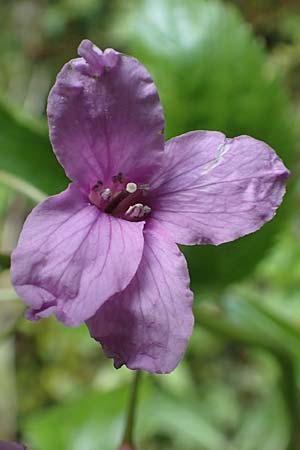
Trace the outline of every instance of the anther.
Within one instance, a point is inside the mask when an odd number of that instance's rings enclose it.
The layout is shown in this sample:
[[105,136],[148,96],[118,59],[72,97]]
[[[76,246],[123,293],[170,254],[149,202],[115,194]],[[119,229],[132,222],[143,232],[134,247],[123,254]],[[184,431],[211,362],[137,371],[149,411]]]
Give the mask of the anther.
[[112,179],[113,183],[120,182],[118,183],[123,183],[124,181],[124,174],[121,172],[117,173],[119,174],[113,176]]
[[98,182],[92,187],[92,191],[97,192],[99,192],[103,185],[104,184],[100,181],[96,181]]
[[112,194],[111,190],[108,188],[106,188],[101,194],[102,199],[106,201],[109,200]]
[[138,188],[136,183],[130,182],[131,183],[127,183],[126,187],[126,191],[130,194],[135,193],[137,191],[137,187]]
[[125,214],[128,216],[130,216],[132,218],[141,218],[150,213],[151,212],[151,208],[147,205],[144,205],[140,203],[137,203],[137,204],[130,206],[127,210]]
[[139,203],[136,204],[129,207],[125,214],[128,215],[129,215],[133,218],[137,218],[142,216],[143,214],[143,204]]

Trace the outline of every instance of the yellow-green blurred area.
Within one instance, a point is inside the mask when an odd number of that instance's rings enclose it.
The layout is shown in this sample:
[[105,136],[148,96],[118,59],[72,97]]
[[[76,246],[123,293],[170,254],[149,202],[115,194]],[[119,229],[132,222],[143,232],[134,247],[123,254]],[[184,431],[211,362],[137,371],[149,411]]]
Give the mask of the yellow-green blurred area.
[[298,0],[237,0],[233,1],[195,0],[12,0],[0,2],[0,369],[0,439],[14,439],[27,443],[29,450],[115,450],[120,441],[131,373],[126,369],[115,370],[96,342],[92,341],[86,328],[68,329],[51,318],[35,324],[23,318],[24,305],[15,295],[9,282],[9,255],[16,243],[20,228],[28,212],[43,196],[59,192],[67,185],[67,181],[52,152],[48,137],[45,113],[47,95],[61,66],[76,55],[76,50],[82,38],[90,38],[101,48],[112,47],[136,57],[151,71],[159,90],[167,121],[166,138],[194,129],[221,130],[229,136],[248,134],[267,142],[276,150],[292,173],[284,203],[274,220],[256,234],[216,248],[206,246],[184,249],[189,264],[195,298],[194,308],[196,324],[185,358],[175,372],[167,376],[144,375],[138,411],[137,440],[140,450],[300,450],[300,164],[300,4]]

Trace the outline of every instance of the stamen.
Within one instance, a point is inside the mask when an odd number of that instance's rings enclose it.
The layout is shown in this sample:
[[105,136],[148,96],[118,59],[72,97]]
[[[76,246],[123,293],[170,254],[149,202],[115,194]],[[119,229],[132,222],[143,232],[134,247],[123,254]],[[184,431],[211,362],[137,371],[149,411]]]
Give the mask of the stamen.
[[96,184],[92,187],[92,191],[97,192],[99,192],[101,189],[103,185],[102,181],[98,180]]
[[129,207],[125,214],[128,215],[129,215],[134,218],[141,217],[141,216],[143,213],[143,204],[139,203],[136,204]]
[[129,216],[132,218],[141,218],[150,213],[151,212],[151,208],[147,205],[144,205],[140,203],[137,203],[137,204],[130,206],[125,213],[125,215]]
[[113,176],[112,179],[113,183],[120,182],[118,183],[123,183],[124,181],[124,174],[121,172],[117,173],[119,174]]
[[149,184],[139,184],[132,181],[128,181],[122,172],[118,172],[117,174],[111,177],[110,183],[103,182],[99,179],[91,189],[89,196],[90,202],[104,212],[112,215],[116,217],[132,221],[144,220],[146,216],[151,213],[151,207],[144,204],[147,196],[147,191],[149,188]]
[[118,181],[121,183],[125,182],[124,181],[124,174],[121,172],[119,172],[117,176],[118,177]]
[[126,187],[126,191],[131,194],[136,192],[138,188],[137,184],[132,182],[128,183],[127,183]]
[[102,199],[106,201],[109,200],[112,194],[112,193],[111,189],[107,188],[101,193],[101,195]]

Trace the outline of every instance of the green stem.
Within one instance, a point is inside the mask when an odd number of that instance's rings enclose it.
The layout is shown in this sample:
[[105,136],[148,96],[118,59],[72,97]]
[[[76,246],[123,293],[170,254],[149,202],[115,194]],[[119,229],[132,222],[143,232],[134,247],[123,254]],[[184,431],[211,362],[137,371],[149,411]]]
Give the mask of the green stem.
[[289,417],[290,425],[290,438],[287,450],[296,450],[300,449],[300,431],[299,427],[300,421],[299,391],[298,390],[296,370],[293,361],[288,355],[282,355],[277,357],[281,370],[281,387],[282,391]]
[[125,429],[122,444],[123,446],[134,447],[133,437],[135,424],[136,410],[137,405],[138,389],[141,376],[141,371],[136,371],[133,381],[129,402]]

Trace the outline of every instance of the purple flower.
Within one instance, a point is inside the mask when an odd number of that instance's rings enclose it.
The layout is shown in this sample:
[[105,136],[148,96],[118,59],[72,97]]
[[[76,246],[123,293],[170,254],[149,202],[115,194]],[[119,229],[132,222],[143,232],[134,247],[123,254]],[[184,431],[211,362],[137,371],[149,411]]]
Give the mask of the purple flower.
[[0,441],[0,450],[27,450],[25,449],[27,448],[22,445],[15,442]]
[[59,74],[49,97],[48,112],[50,135],[55,153],[72,182],[64,192],[49,198],[35,208],[26,220],[18,245],[12,256],[12,280],[17,293],[29,305],[28,318],[35,320],[54,314],[65,325],[76,326],[86,321],[92,336],[101,343],[106,354],[114,359],[116,368],[125,363],[130,369],[142,369],[157,373],[171,372],[183,356],[193,326],[192,299],[186,262],[176,244],[219,244],[231,241],[256,230],[273,217],[285,191],[285,182],[289,173],[273,150],[264,143],[247,136],[230,139],[218,132],[193,131],[163,143],[164,117],[156,88],[148,72],[137,60],[110,49],[103,52],[85,39],[78,48],[80,57],[67,63]]

